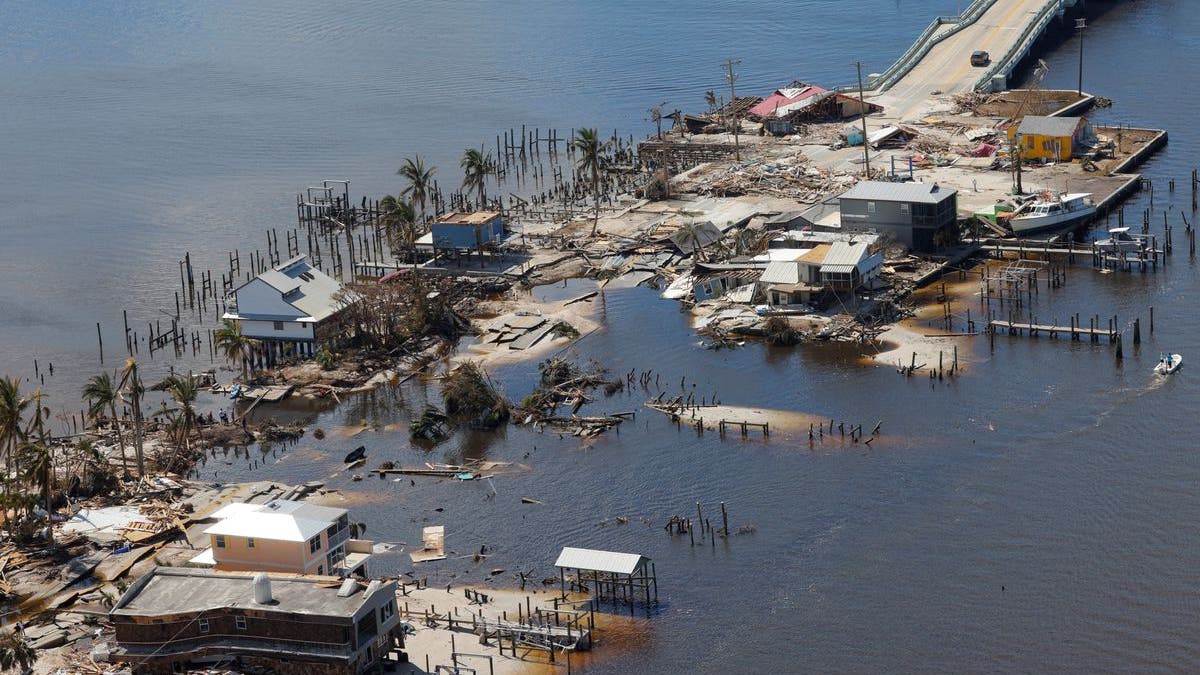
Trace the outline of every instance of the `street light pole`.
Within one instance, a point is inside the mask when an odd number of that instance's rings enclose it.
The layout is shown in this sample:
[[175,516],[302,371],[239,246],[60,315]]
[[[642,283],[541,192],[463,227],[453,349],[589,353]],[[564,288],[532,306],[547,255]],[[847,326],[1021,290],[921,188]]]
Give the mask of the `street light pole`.
[[867,124],[865,103],[862,76],[862,66],[861,62],[856,62],[857,69],[860,100],[860,114],[862,118],[864,165],[864,174],[867,179],[870,179],[869,151],[869,147],[867,139]]
[[1079,17],[1076,21],[1076,26],[1079,36],[1079,55],[1078,78],[1078,85],[1077,94],[1082,98],[1082,84],[1084,53],[1084,30],[1086,27],[1086,19]]

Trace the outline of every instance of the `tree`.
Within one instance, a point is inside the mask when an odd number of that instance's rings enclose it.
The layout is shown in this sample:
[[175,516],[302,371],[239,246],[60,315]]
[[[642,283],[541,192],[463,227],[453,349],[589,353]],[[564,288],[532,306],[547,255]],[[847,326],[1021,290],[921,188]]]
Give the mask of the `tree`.
[[134,447],[138,470],[139,478],[145,475],[143,444],[143,424],[141,408],[141,401],[145,390],[138,373],[138,365],[136,359],[130,357],[126,361],[125,365],[121,372],[121,379],[117,389],[122,392],[122,397],[130,404],[133,414],[134,436]]
[[228,360],[240,365],[243,380],[247,379],[248,367],[253,340],[245,336],[241,331],[240,324],[230,319],[224,319],[221,327],[214,332],[214,344],[217,350]]
[[382,220],[390,247],[394,253],[402,249],[409,253],[411,259],[415,261],[415,244],[418,237],[417,215],[412,201],[404,198],[387,195],[380,202],[380,208],[382,212]]
[[418,213],[422,220],[424,219],[427,203],[432,185],[432,178],[436,171],[436,167],[430,167],[426,168],[421,157],[406,159],[397,174],[406,179],[410,184],[400,193],[404,196],[409,196],[415,206],[419,209]]
[[47,519],[49,523],[51,510],[51,497],[54,481],[54,461],[52,449],[47,445],[39,441],[31,441],[23,442],[19,450],[24,457],[24,472],[22,478],[31,485],[37,488],[42,497],[43,507],[47,513]]
[[581,128],[577,130],[576,135],[572,142],[572,146],[578,154],[576,161],[576,169],[580,178],[589,180],[592,190],[594,201],[594,221],[591,235],[595,236],[598,226],[600,194],[599,186],[601,175],[605,165],[605,153],[608,147],[608,142],[601,142],[596,129]]
[[90,378],[84,386],[82,392],[82,398],[89,403],[88,414],[97,419],[107,406],[113,425],[116,430],[122,462],[122,474],[127,468],[127,460],[122,427],[117,415],[117,404],[120,399],[119,393],[112,378],[106,371]]
[[705,94],[705,101],[708,107],[710,113],[716,110],[718,106],[718,101],[717,96],[714,90],[708,90]]
[[496,167],[490,152],[485,154],[482,149],[465,149],[460,165],[464,172],[463,186],[468,193],[475,192],[481,204],[486,204],[486,183],[489,175],[495,173]]
[[31,399],[20,393],[20,380],[16,378],[0,378],[0,450],[4,454],[6,470],[3,483],[6,493],[10,492],[9,485],[12,474],[19,473],[19,459],[17,450],[26,437],[26,433],[22,425],[23,417]]
[[704,253],[701,244],[701,236],[703,231],[700,224],[693,220],[680,226],[675,236],[681,248],[682,247],[690,247],[697,261],[704,262]]
[[38,656],[36,650],[25,641],[23,637],[15,632],[0,636],[0,670],[7,671],[16,669],[22,671],[30,669],[36,661]]
[[186,376],[174,376],[168,379],[166,391],[179,406],[182,443],[190,449],[190,433],[196,426],[196,416],[194,404],[199,392],[199,381],[192,375]]

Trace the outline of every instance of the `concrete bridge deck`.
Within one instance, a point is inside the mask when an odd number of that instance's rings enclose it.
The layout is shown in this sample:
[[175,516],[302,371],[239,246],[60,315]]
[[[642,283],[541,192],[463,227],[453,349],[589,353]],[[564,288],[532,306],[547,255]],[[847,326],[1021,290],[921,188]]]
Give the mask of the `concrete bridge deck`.
[[[1076,0],[983,0],[974,6],[986,7],[975,19],[972,12],[964,12],[964,23],[944,23],[923,39],[930,44],[927,52],[896,81],[886,88],[867,94],[871,100],[885,107],[884,121],[914,120],[924,116],[935,105],[933,91],[952,94],[975,90],[980,84],[989,88],[992,79],[1005,78],[1026,54],[1030,43],[1067,8],[1076,5]],[[988,51],[993,61],[987,68],[970,65],[970,55],[977,50]]]

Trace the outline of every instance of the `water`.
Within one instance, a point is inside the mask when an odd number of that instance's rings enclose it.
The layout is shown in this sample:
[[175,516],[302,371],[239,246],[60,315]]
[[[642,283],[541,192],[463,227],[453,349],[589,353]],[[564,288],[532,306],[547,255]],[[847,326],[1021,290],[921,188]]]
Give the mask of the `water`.
[[[644,640],[629,648],[603,645],[594,672],[1194,670],[1199,664],[1194,564],[1200,512],[1189,423],[1200,397],[1194,370],[1157,382],[1149,372],[1162,349],[1185,353],[1200,325],[1187,300],[1197,287],[1197,267],[1179,251],[1158,274],[1103,275],[1073,267],[1065,288],[1039,296],[1038,315],[1118,314],[1122,326],[1156,306],[1156,332],[1116,366],[1110,345],[999,338],[993,355],[982,340],[963,350],[969,374],[941,385],[863,364],[848,348],[703,350],[675,305],[642,288],[605,293],[595,301],[608,326],[570,350],[580,360],[596,359],[618,373],[653,368],[672,392],[682,377],[726,403],[774,407],[884,428],[872,447],[776,434],[767,442],[683,431],[651,411],[588,444],[510,426],[493,435],[463,432],[427,451],[409,447],[405,420],[437,389],[420,382],[356,399],[335,410],[294,412],[331,432],[286,449],[250,450],[251,459],[218,456],[200,468],[203,478],[305,480],[334,474],[346,449],[365,443],[372,466],[387,459],[405,464],[488,456],[526,466],[487,483],[330,478],[375,540],[416,542],[423,524],[445,524],[449,549],[466,555],[485,543],[495,553],[483,564],[459,557],[428,569],[441,581],[480,581],[493,566],[551,576],[553,557],[564,544],[643,552],[656,560],[663,603]],[[705,90],[722,86],[718,63],[726,57],[742,58],[740,90],[766,90],[795,76],[829,84],[849,80],[855,58],[881,71],[937,12],[953,13],[954,4],[869,0],[848,9],[834,2],[693,3],[685,8],[628,3],[283,4],[126,4],[118,11],[89,3],[0,5],[0,95],[3,99],[0,282],[0,371],[32,376],[32,358],[52,359],[58,370],[46,383],[55,404],[71,410],[80,379],[96,369],[94,322],[105,324],[108,366],[116,360],[122,307],[141,325],[172,303],[172,284],[183,249],[216,267],[220,255],[270,226],[290,224],[292,193],[322,177],[349,177],[357,194],[397,190],[394,170],[404,156],[422,153],[452,182],[460,150],[515,125],[648,130],[645,109],[663,99],[696,110]],[[1200,7],[1161,0],[1092,5],[1085,87],[1117,102],[1095,119],[1169,128],[1172,145],[1144,168],[1156,184],[1155,209],[1191,209],[1184,185],[1198,141],[1186,100],[1200,59]],[[661,528],[670,515],[691,515],[700,500],[711,517],[722,499],[731,507],[731,527],[752,523],[758,530],[710,548],[668,538]],[[1078,43],[1068,39],[1047,52],[1048,86],[1073,86]],[[494,373],[514,399],[533,386],[534,363]],[[653,392],[622,392],[593,406],[596,411],[636,409]],[[383,555],[376,571],[403,572],[406,558]],[[1149,199],[1143,193],[1125,207],[1134,221]],[[351,441],[345,427],[370,426]]]

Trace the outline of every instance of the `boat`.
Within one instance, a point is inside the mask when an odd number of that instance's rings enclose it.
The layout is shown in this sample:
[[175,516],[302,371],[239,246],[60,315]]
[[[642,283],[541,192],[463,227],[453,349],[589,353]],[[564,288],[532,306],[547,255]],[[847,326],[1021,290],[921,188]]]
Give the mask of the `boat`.
[[1168,375],[1177,371],[1182,365],[1182,356],[1179,354],[1167,354],[1160,357],[1158,364],[1154,368],[1155,373],[1161,375]]
[[346,455],[343,463],[350,464],[365,458],[366,449],[365,446],[359,446]]
[[1018,236],[1051,229],[1064,228],[1086,222],[1096,215],[1097,209],[1091,201],[1091,193],[1063,193],[1055,197],[1049,193],[1043,193],[1038,199],[1028,202],[1008,219],[1008,227]]
[[1109,238],[1095,241],[1098,248],[1102,253],[1118,253],[1122,251],[1139,251],[1145,243],[1145,235],[1129,235],[1129,227],[1118,227],[1108,230]]

